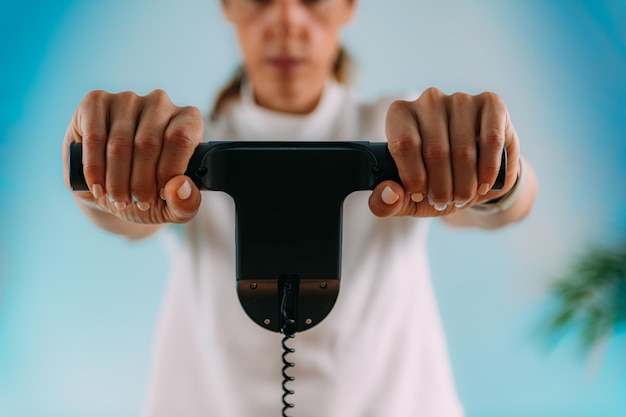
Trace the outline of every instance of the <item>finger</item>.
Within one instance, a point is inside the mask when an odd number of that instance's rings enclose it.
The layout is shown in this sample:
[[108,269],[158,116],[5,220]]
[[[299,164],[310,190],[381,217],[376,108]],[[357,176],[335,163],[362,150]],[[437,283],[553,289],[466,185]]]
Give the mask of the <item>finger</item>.
[[202,139],[203,131],[203,122],[201,113],[196,107],[185,107],[180,110],[170,121],[164,133],[164,141],[162,151],[158,162],[157,171],[157,185],[160,189],[173,177],[185,173],[188,164],[193,152]]
[[508,113],[501,99],[496,94],[490,93],[484,93],[480,95],[483,100],[481,108],[479,109],[480,119],[479,124],[480,130],[478,144],[479,148],[478,171],[478,194],[483,195],[487,194],[495,182],[501,163],[501,157],[505,143],[505,133],[508,117]]
[[449,214],[455,210],[451,204],[445,210],[437,210],[426,201],[416,202],[399,184],[392,181],[384,181],[376,186],[369,198],[369,207],[373,214],[379,217],[401,216],[422,217],[439,217]]
[[174,106],[164,92],[157,90],[146,96],[142,110],[139,117],[138,125],[133,144],[133,156],[131,169],[130,188],[131,197],[136,203],[138,208],[143,211],[148,210],[156,201],[158,190],[156,177],[157,173],[157,166],[163,146],[164,133],[169,122]]
[[173,223],[185,223],[191,220],[195,215],[199,208],[201,200],[200,192],[190,178],[184,175],[179,175],[172,178],[168,181],[163,189],[162,195],[166,202],[165,209],[165,221]]
[[449,127],[453,180],[453,202],[456,208],[463,208],[474,198],[478,186],[477,173],[477,106],[474,99],[467,94],[455,93],[450,98],[450,118]]
[[82,142],[82,159],[84,176],[87,184],[94,198],[98,199],[104,195],[104,190],[106,166],[107,121],[108,115],[109,95],[103,91],[94,91],[87,94],[79,106],[68,133],[72,137],[68,140],[75,142]]
[[405,191],[411,194],[415,200],[422,200],[425,196],[427,181],[426,170],[422,158],[422,141],[419,130],[417,116],[410,102],[402,101],[396,101],[390,107],[386,119],[386,134],[388,142],[388,148],[395,163]]
[[422,138],[422,155],[428,176],[427,185],[428,190],[427,197],[429,202],[437,211],[443,211],[452,203],[453,195],[453,185],[450,152],[448,113],[442,91],[435,89],[429,89],[420,97],[418,113],[420,134]]
[[138,115],[140,110],[139,97],[132,93],[128,92],[117,94],[111,104],[109,111],[109,132],[107,140],[106,151],[107,164],[105,189],[109,197],[115,204],[118,209],[123,208],[131,201],[130,190],[130,177],[133,152],[133,145]]
[[403,207],[405,204],[405,193],[402,187],[397,183],[393,181],[383,181],[373,191],[370,196],[368,201],[370,209],[375,216],[382,217],[388,217],[398,215],[403,211]]

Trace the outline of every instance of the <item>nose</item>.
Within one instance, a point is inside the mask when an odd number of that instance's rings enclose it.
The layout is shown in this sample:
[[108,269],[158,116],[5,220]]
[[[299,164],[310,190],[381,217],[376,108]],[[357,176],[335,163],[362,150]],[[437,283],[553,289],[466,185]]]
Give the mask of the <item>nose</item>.
[[276,32],[283,34],[291,34],[295,33],[305,20],[306,12],[305,7],[300,0],[275,0],[273,13],[272,26]]

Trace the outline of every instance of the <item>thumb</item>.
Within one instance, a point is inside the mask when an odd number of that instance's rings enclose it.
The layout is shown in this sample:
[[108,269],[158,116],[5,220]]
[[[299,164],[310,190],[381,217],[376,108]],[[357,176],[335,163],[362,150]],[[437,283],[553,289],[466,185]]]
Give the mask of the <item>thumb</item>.
[[173,223],[185,223],[191,220],[195,215],[199,208],[201,200],[201,194],[196,185],[192,182],[190,178],[184,175],[180,175],[170,179],[165,186],[161,197],[166,201],[166,214],[165,212],[166,221]]
[[398,183],[391,181],[384,181],[375,188],[369,198],[369,207],[373,214],[379,217],[389,217],[399,214],[405,204],[405,193],[402,187]]

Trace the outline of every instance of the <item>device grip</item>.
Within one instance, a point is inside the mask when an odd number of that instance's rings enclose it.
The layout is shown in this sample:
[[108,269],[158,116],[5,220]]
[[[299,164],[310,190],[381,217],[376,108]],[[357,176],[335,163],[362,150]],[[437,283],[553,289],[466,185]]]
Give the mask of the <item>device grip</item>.
[[[310,143],[290,143],[294,145],[308,146],[312,149],[324,147],[345,146],[360,152],[366,152],[371,154],[373,161],[371,173],[376,178],[369,188],[372,189],[382,181],[391,180],[401,183],[397,167],[390,153],[386,142],[318,142]],[[255,142],[205,142],[198,145],[189,161],[185,174],[190,177],[197,187],[202,190],[208,190],[203,181],[207,168],[205,164],[205,160],[208,154],[217,147],[227,144],[231,146],[241,145],[254,146]],[[89,191],[84,175],[82,161],[82,143],[75,142],[70,144],[68,160],[68,167],[70,184],[73,191]],[[507,159],[506,148],[503,148],[500,170],[492,189],[496,191],[504,189],[507,167]],[[285,143],[277,142],[270,143],[277,147],[289,147]],[[260,146],[267,146],[268,142],[263,142]]]

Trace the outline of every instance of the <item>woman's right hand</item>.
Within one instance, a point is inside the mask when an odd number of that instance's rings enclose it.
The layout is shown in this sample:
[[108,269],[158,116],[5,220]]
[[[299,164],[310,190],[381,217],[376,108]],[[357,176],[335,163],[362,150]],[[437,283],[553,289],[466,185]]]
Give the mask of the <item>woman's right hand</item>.
[[183,223],[192,219],[199,207],[201,198],[199,190],[184,173],[195,148],[203,138],[203,120],[200,111],[194,107],[179,107],[174,105],[164,91],[156,90],[145,96],[139,96],[131,92],[114,94],[101,91],[90,92],[78,106],[66,133],[63,146],[63,154],[65,182],[69,189],[68,162],[69,143],[82,141],[84,174],[90,193],[76,192],[75,197],[87,207],[111,214],[126,221],[140,224]]

